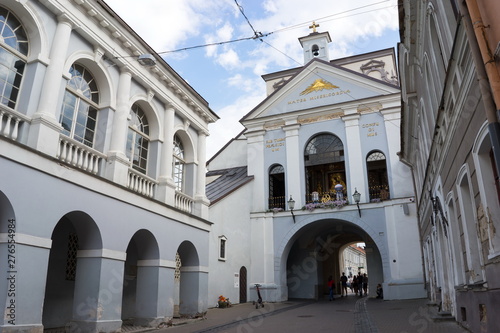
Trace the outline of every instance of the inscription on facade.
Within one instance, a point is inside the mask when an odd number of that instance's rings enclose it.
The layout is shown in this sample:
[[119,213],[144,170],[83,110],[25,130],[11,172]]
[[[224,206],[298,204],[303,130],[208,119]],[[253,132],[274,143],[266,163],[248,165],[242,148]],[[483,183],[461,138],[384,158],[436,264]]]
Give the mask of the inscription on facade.
[[372,122],[374,123],[363,124],[362,127],[367,129],[367,137],[371,137],[379,135],[378,134],[376,130],[379,125],[379,122]]
[[280,149],[281,148],[285,146],[285,138],[279,138],[277,139],[272,139],[266,140],[265,144],[265,148],[268,149],[269,149],[273,152],[279,151]]
[[352,92],[349,90],[340,90],[342,91],[338,91],[324,94],[320,94],[316,96],[312,96],[307,98],[300,98],[293,100],[288,101],[288,105],[298,104],[301,103],[309,101],[318,100],[316,99],[330,98],[336,96],[347,94],[349,94]]

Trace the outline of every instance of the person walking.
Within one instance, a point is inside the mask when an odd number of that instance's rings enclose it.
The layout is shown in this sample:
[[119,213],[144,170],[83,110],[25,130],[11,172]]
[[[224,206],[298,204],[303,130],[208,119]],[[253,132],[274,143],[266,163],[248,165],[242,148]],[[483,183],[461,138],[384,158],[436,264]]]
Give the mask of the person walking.
[[351,285],[353,286],[354,292],[356,296],[358,293],[358,280],[356,275],[354,275],[352,279]]
[[347,277],[344,272],[342,272],[342,276],[340,277],[341,285],[341,297],[347,297]]
[[367,275],[368,274],[364,273],[363,278],[363,286],[364,296],[367,296],[368,278]]
[[335,283],[332,277],[333,276],[329,276],[328,280],[327,285],[329,289],[329,301],[333,301],[334,299],[334,297],[333,292],[335,287],[334,283]]

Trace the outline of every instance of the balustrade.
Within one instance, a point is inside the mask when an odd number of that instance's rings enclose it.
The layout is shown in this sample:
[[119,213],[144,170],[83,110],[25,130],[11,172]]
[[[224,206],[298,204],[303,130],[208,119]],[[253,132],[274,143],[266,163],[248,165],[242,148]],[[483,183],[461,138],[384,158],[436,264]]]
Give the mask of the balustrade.
[[128,181],[127,186],[132,190],[140,194],[148,197],[153,198],[155,189],[158,183],[158,182],[151,178],[133,169],[129,168],[128,177]]
[[59,142],[59,148],[57,156],[58,159],[63,162],[93,174],[99,174],[101,160],[106,158],[106,156],[98,151],[61,134]]
[[194,200],[190,197],[185,194],[176,191],[175,196],[175,207],[183,211],[190,213],[192,213],[192,209]]
[[2,108],[0,111],[0,135],[16,141],[18,137],[20,127],[24,122],[28,122],[28,118],[20,113],[16,111]]

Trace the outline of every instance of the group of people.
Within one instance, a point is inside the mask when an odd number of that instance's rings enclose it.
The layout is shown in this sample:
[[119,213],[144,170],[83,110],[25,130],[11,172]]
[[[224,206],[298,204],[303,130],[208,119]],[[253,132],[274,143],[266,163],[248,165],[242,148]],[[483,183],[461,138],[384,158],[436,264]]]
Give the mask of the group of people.
[[353,276],[352,279],[348,280],[347,276],[345,276],[345,273],[342,273],[341,280],[341,284],[342,288],[341,297],[347,296],[347,292],[348,282],[349,281],[349,288],[352,290],[350,291],[355,293],[355,295],[363,296],[367,296],[368,281],[368,277],[366,273],[363,274],[359,273]]
[[[357,295],[355,296],[367,296],[368,281],[368,277],[366,273],[362,274],[354,275],[351,280],[346,276],[344,272],[343,272],[340,278],[341,286],[341,297],[347,297],[348,287]],[[327,285],[329,289],[329,299],[330,301],[334,300],[334,296],[333,296],[335,288],[335,283],[331,275],[328,279]],[[379,291],[377,285],[377,296]]]

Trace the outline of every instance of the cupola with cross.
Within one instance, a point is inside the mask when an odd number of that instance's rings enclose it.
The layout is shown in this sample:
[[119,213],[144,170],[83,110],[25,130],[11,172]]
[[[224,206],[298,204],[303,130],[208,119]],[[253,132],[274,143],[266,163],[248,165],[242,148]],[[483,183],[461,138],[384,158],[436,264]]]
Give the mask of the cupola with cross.
[[299,42],[300,42],[303,48],[304,52],[304,65],[308,63],[311,59],[317,58],[321,59],[325,61],[329,61],[328,44],[332,41],[330,36],[328,32],[324,32],[320,33],[316,31],[316,28],[320,26],[320,25],[314,22],[308,27],[313,30],[308,36],[303,37],[299,38]]

